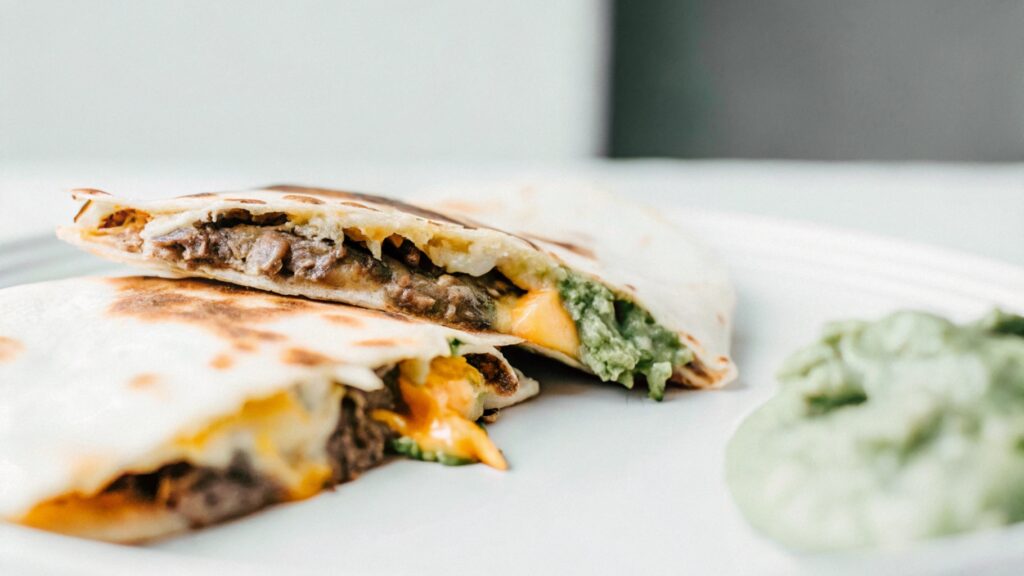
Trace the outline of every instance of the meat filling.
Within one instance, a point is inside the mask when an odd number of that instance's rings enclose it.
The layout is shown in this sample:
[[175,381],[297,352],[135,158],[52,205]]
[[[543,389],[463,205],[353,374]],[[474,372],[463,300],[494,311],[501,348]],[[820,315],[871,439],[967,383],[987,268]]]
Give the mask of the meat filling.
[[334,287],[379,292],[394,309],[451,325],[475,329],[490,329],[495,319],[496,300],[518,290],[496,271],[482,277],[447,274],[409,241],[385,242],[383,258],[377,259],[360,243],[350,240],[337,244],[332,239],[308,238],[280,228],[280,219],[272,214],[246,218],[241,215],[222,216],[214,222],[179,229],[152,239],[150,243],[154,256],[192,268],[203,266],[230,269],[250,275],[262,275],[280,280],[292,278],[321,283]]
[[[104,493],[124,493],[134,501],[161,505],[182,516],[194,527],[201,527],[244,515],[287,498],[286,492],[271,479],[260,475],[251,465],[245,454],[238,452],[226,468],[201,467],[184,462],[170,463],[151,473],[123,475],[107,487]],[[386,388],[369,393],[352,389],[347,390],[341,402],[339,420],[327,444],[327,452],[333,473],[328,484],[347,482],[382,461],[386,445],[393,435],[385,425],[372,419],[369,413],[376,408],[395,409],[394,394]]]

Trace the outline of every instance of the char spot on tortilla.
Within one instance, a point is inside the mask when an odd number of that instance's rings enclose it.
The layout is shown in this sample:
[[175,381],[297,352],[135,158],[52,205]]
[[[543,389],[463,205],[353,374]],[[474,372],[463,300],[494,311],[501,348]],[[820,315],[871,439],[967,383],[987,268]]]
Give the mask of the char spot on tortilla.
[[347,315],[337,314],[329,314],[322,317],[329,322],[345,326],[357,327],[362,325],[362,322],[358,319]]
[[571,252],[588,259],[595,260],[597,255],[589,248],[569,242],[556,240],[533,234],[520,233],[521,237],[529,238],[541,242],[557,246],[567,251]]
[[690,344],[694,346],[699,346],[699,343],[693,336],[689,335],[691,334],[683,333],[683,338]]
[[726,320],[724,316],[720,313],[716,313],[716,319],[719,324],[724,326],[726,324]]
[[12,338],[8,337],[0,336],[0,362],[3,362],[12,360],[23,351],[24,347],[22,343]]
[[335,361],[329,357],[314,351],[300,348],[289,348],[284,351],[281,356],[281,361],[287,364],[307,366],[318,366],[335,363]]
[[628,283],[624,285],[627,289],[635,293],[637,290],[635,286],[631,284]]
[[244,204],[262,205],[267,204],[262,200],[257,199],[231,198],[225,198],[226,201],[236,202]]
[[229,354],[222,353],[215,356],[210,362],[211,367],[217,370],[226,370],[232,367],[234,363],[234,360]]
[[717,356],[717,361],[722,364],[726,364],[729,360],[728,357],[724,356]]
[[217,194],[210,192],[200,192],[202,193],[197,193],[185,195],[176,198],[204,198],[213,197]]
[[142,277],[125,277],[107,279],[118,288],[118,294],[108,310],[112,315],[134,317],[147,322],[176,322],[200,327],[230,342],[238,350],[255,351],[261,343],[287,340],[283,334],[258,328],[256,325],[281,318],[316,305],[309,301],[285,298],[205,280],[176,280]]
[[339,203],[346,206],[348,206],[378,212],[380,211],[376,209],[365,205],[358,202],[347,201],[343,201]]
[[310,196],[300,195],[286,195],[281,198],[287,200],[308,204],[319,205],[325,203],[321,200]]
[[372,208],[372,205],[385,206],[401,212],[420,217],[429,220],[436,220],[472,229],[474,226],[441,213],[403,202],[395,199],[367,194],[330,189],[298,186],[294,185],[276,185],[267,187],[267,190],[308,195],[327,200],[336,200],[362,202],[370,205],[362,208]]
[[437,205],[444,209],[450,209],[462,213],[480,213],[486,210],[483,203],[465,201],[461,200],[446,200],[443,202]]
[[[173,281],[177,290],[188,293],[193,293],[205,295],[216,295],[259,303],[283,312],[296,311],[304,311],[319,307],[330,309],[331,305],[318,303],[298,297],[285,297],[253,289],[205,279],[185,279]],[[134,277],[140,280],[148,280],[159,281],[159,278]]]
[[128,384],[131,389],[138,390],[142,390],[151,389],[159,380],[159,376],[153,373],[142,373],[133,377]]
[[387,347],[399,345],[404,342],[403,340],[391,338],[381,338],[379,339],[370,339],[357,341],[353,343],[355,346],[368,347]]
[[72,193],[73,194],[81,196],[109,196],[110,194],[105,192],[101,190],[89,188],[79,188],[73,190]]

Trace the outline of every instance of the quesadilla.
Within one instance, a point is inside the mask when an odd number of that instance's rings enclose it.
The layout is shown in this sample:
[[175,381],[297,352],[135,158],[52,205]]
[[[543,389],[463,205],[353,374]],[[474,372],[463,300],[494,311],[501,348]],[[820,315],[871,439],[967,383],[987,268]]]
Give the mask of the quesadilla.
[[725,268],[693,239],[651,211],[588,188],[539,189],[510,186],[487,191],[477,188],[429,209],[378,196],[315,188],[275,186],[264,189],[222,193],[201,193],[162,201],[134,202],[89,189],[75,190],[74,198],[85,201],[73,225],[59,230],[60,237],[108,259],[149,268],[165,275],[205,277],[275,292],[398,312],[450,326],[517,336],[530,348],[629,388],[641,377],[653,398],[661,399],[667,381],[699,389],[726,383],[736,375],[728,350],[734,294]]
[[280,296],[208,281],[129,277],[125,278],[82,278],[0,290],[0,517],[32,527],[108,541],[138,542],[238,517],[275,503],[306,498],[353,478],[384,459],[386,445],[414,457],[451,463],[479,461],[503,470],[506,460],[475,420],[536,394],[538,385],[511,367],[496,347],[518,343],[516,337],[471,333],[380,312]]

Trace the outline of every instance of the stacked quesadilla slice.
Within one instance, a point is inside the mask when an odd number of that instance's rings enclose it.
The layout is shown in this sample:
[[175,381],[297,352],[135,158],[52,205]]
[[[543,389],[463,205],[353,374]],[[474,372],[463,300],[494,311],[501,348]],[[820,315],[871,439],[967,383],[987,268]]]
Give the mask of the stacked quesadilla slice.
[[691,238],[654,213],[593,189],[576,187],[475,189],[425,208],[382,197],[326,189],[276,186],[258,190],[195,194],[162,201],[134,202],[89,189],[76,190],[74,197],[85,202],[73,225],[59,230],[62,238],[108,259],[148,268],[164,275],[204,277],[279,293],[396,312],[457,328],[516,336],[532,349],[625,386],[644,380],[652,397],[661,399],[667,381],[699,389],[724,384],[736,375],[727,351],[734,295],[724,267]]
[[244,515],[271,504],[310,497],[381,462],[389,444],[416,457],[451,463],[480,461],[503,470],[506,460],[476,421],[485,414],[526,399],[538,391],[537,384],[511,367],[497,348],[519,342],[515,338],[468,332],[368,310],[286,297],[207,281],[131,277],[123,278],[82,278],[0,290],[0,408],[0,516],[12,521],[57,532],[117,542],[142,541]]

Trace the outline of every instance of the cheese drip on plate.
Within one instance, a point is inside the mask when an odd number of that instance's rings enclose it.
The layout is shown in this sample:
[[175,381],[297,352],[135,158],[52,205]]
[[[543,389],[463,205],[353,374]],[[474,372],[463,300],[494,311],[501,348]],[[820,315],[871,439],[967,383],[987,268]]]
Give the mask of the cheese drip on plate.
[[403,413],[378,409],[371,414],[374,418],[384,423],[402,437],[394,444],[397,450],[411,456],[426,460],[436,460],[447,463],[481,462],[497,469],[504,470],[508,468],[507,462],[482,427],[474,422],[482,413],[480,397],[485,385],[484,376],[462,357],[441,357],[433,359],[426,374],[420,374],[415,363],[405,362],[399,366],[398,387],[407,408]]

